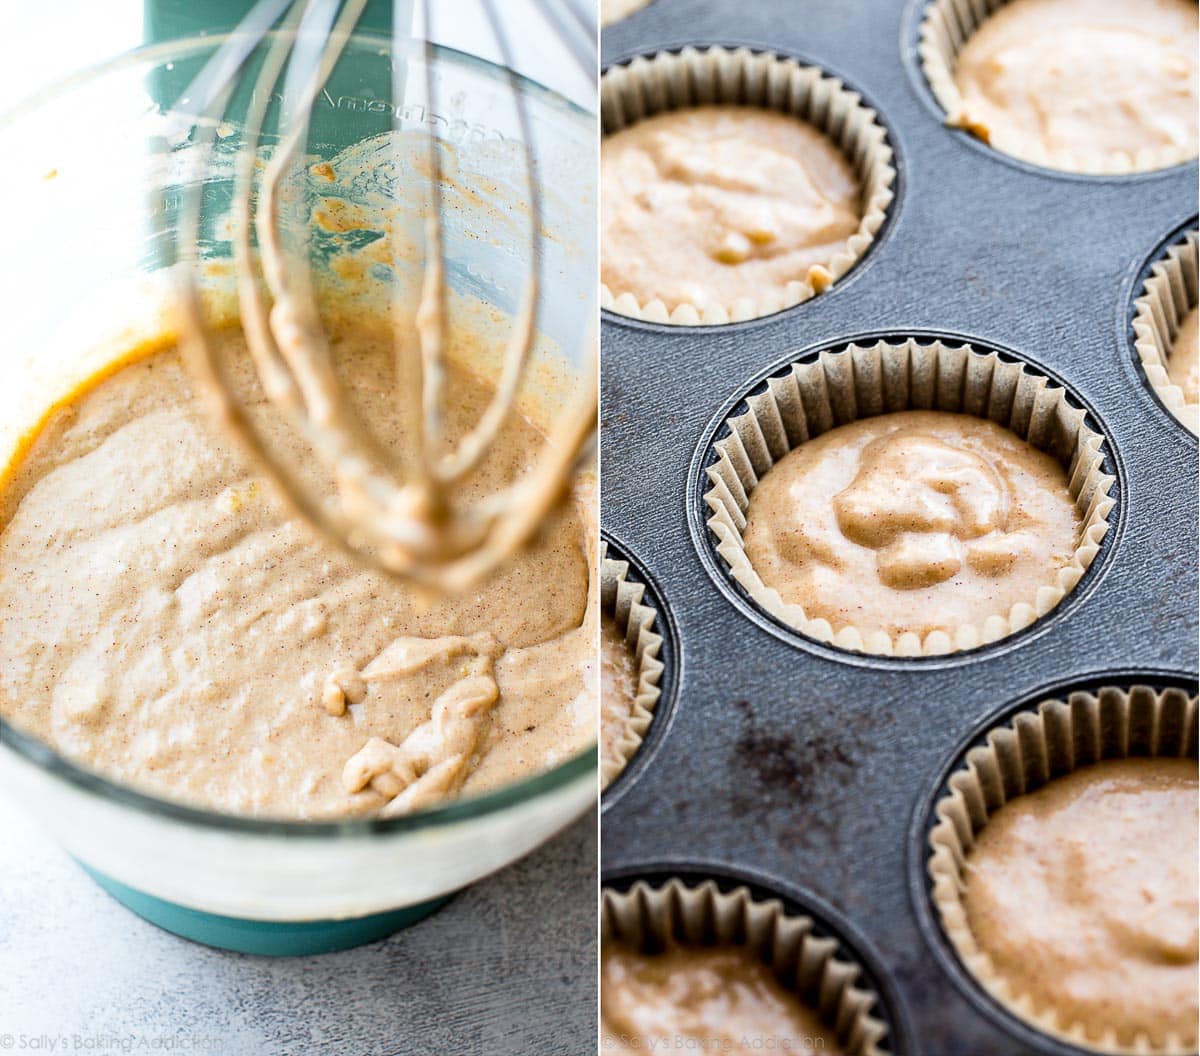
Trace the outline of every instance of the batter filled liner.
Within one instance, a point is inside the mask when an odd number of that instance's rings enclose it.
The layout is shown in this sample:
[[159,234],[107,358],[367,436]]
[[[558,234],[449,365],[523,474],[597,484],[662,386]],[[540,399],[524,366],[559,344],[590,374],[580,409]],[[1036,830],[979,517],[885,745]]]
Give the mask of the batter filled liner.
[[[1112,687],[1046,701],[992,731],[949,779],[949,792],[936,804],[928,864],[933,902],[946,934],[965,967],[998,1001],[1044,1032],[1103,1053],[1194,1053],[1196,1049],[1196,959],[1195,846],[1185,847],[1195,834],[1196,698],[1181,690],[1136,686],[1128,690]],[[1001,840],[1020,842],[1032,860],[1013,883],[1000,879],[1000,897],[1020,897],[1019,921],[995,920],[996,934],[972,930],[988,923],[986,891],[972,898],[970,870],[978,847],[990,856],[988,825],[1002,824]],[[1079,789],[1090,788],[1092,821],[1102,827],[1094,841],[1083,828],[1056,846],[1048,842],[1057,820],[1049,812],[1075,796],[1075,811],[1089,806]],[[1020,940],[1022,929],[1047,930],[1049,963],[1024,942],[1017,970],[1003,960],[1006,943]],[[1130,781],[1139,781],[1162,802],[1139,813],[1120,801],[1131,793]],[[1175,874],[1154,872],[1139,847],[1168,840],[1163,849]],[[1038,903],[1034,896],[1053,897],[1055,870],[1067,870],[1058,909]],[[1082,923],[1068,930],[1078,945],[1065,945],[1051,931],[1074,913]],[[1193,815],[1169,819],[1160,811],[1178,807],[1181,797],[1192,804]],[[1014,864],[1013,854],[983,860],[987,868]],[[1028,816],[1013,819],[1002,813],[1007,803]],[[1044,828],[1031,824],[1030,809],[1042,814]],[[1118,797],[1106,808],[1096,792]],[[1056,801],[1030,803],[1030,797],[1048,795]],[[1019,884],[1031,885],[1022,897]]]
[[861,188],[848,160],[827,136],[795,117],[760,108],[724,105],[695,107],[656,114],[605,137],[602,147],[602,280],[608,288],[630,292],[641,304],[660,298],[670,311],[686,303],[703,313],[759,297],[763,291],[782,290],[798,277],[816,291],[829,281],[828,265],[858,228]]
[[1136,351],[1151,387],[1174,416],[1194,434],[1200,433],[1200,410],[1196,390],[1196,339],[1200,235],[1191,230],[1155,263],[1135,304],[1133,325]]
[[[171,341],[164,338],[87,381],[54,410],[5,473],[0,504],[0,707],[15,724],[101,774],[158,796],[236,814],[306,819],[408,813],[462,793],[480,792],[535,774],[576,753],[594,739],[596,609],[589,600],[593,484],[585,479],[536,544],[467,595],[435,597],[351,562],[283,508],[268,483],[205,417]],[[353,406],[394,454],[410,442],[396,404],[392,327],[358,313],[335,327],[335,360]],[[220,353],[278,452],[301,466],[317,462],[258,389],[238,327],[219,332]],[[541,432],[531,420],[516,418],[478,471],[464,482],[463,501],[491,493],[523,470]],[[475,420],[492,392],[490,383],[458,364],[451,375],[447,436],[457,436]]]
[[[768,1000],[771,1013],[794,1014],[795,1021],[820,1027],[841,1046],[839,1050],[800,1047],[793,1038],[791,1048],[785,1048],[768,1022],[746,1028],[750,1043],[746,1048],[722,1049],[710,1037],[707,1050],[693,1042],[692,1051],[766,1051],[772,1038],[778,1051],[840,1051],[850,1056],[881,1056],[888,1051],[887,1024],[876,1014],[879,997],[864,979],[860,966],[847,958],[834,939],[816,935],[812,918],[788,912],[778,900],[760,900],[744,886],[723,892],[713,880],[692,884],[674,878],[658,886],[639,880],[624,892],[605,887],[601,896],[602,965],[613,950],[651,962],[663,953],[686,962],[689,953],[701,952],[727,975],[736,968],[738,958],[754,959],[774,977]],[[692,1038],[688,1031],[702,1023],[660,1016],[657,1024],[676,1048],[684,1049]],[[611,971],[602,976],[601,1035],[619,1038],[624,1024],[609,1021],[615,1010],[607,1008],[603,985],[611,980]],[[649,994],[669,998],[678,995],[678,987],[650,987]],[[797,1005],[785,1011],[780,1000],[790,997]],[[759,971],[752,982],[762,985],[767,976]],[[631,1001],[624,1001],[624,1012],[636,1012]],[[650,1051],[645,1042],[627,1051]]]
[[[660,684],[664,668],[660,655],[663,639],[656,627],[657,610],[645,600],[645,585],[631,577],[629,563],[609,558],[606,541],[601,541],[601,610],[603,623],[601,646],[601,724],[600,747],[602,788],[607,787],[621,773],[638,750],[653,720],[655,708],[661,696]],[[619,675],[626,685],[620,694],[609,694],[608,653],[610,649],[619,668]],[[615,640],[605,641],[606,632]]]
[[1200,369],[1198,341],[1198,320],[1197,309],[1193,306],[1181,323],[1167,360],[1167,373],[1173,383],[1183,391],[1186,403],[1195,405],[1200,401]]
[[[974,648],[1010,635],[1053,609],[1080,579],[1094,559],[1105,534],[1114,500],[1108,495],[1114,479],[1104,471],[1103,437],[1085,423],[1085,412],[1066,401],[1064,391],[1018,363],[1003,361],[998,355],[940,341],[924,344],[909,341],[827,351],[768,380],[765,389],[746,398],[747,409],[726,421],[729,434],[714,442],[716,461],[705,470],[710,484],[703,497],[711,513],[707,523],[717,542],[716,550],[738,583],[762,611],[807,636],[845,649],[886,655],[921,656]],[[781,596],[780,592],[765,584],[747,552],[747,513],[752,493],[771,468],[798,447],[840,425],[911,409],[972,415],[1003,427],[1061,463],[1079,524],[1073,551],[1065,562],[1019,602],[963,620],[961,612],[928,613],[928,619],[938,624],[922,634],[834,623]]]
[[[740,49],[733,51],[714,46],[701,50],[689,46],[677,53],[663,52],[608,69],[600,80],[603,135],[613,138],[625,130],[638,137],[638,123],[650,120],[670,131],[672,115],[688,120],[684,112],[695,109],[700,116],[695,150],[689,150],[688,137],[666,145],[658,173],[657,191],[669,191],[676,208],[678,187],[692,183],[693,193],[714,196],[715,207],[733,242],[713,249],[728,258],[726,267],[752,270],[729,285],[727,300],[708,292],[689,301],[685,267],[678,275],[661,277],[672,288],[655,291],[654,256],[637,269],[640,286],[633,290],[614,287],[602,236],[601,306],[633,318],[683,325],[719,324],[765,316],[801,302],[832,285],[852,268],[874,241],[893,197],[892,151],[875,114],[837,80],[794,60]],[[807,187],[804,194],[814,202],[841,197],[830,190],[853,178],[859,183],[853,218],[843,203],[822,213],[789,214],[782,224],[758,222],[751,214],[768,200],[777,178],[755,187],[746,169],[756,162],[735,160],[737,121],[749,108],[767,112],[760,129],[747,128],[746,141],[790,180],[810,181],[769,132],[770,125],[788,117],[789,136],[836,146],[849,168]],[[625,238],[645,236],[651,246],[670,235],[654,229],[640,231],[629,217],[615,218],[602,186],[605,216],[601,226],[625,225]],[[713,114],[729,139],[721,148],[730,156],[714,158],[703,144]],[[818,262],[801,246],[788,243],[788,232],[821,247]],[[711,217],[706,212],[694,234],[702,243]],[[779,272],[779,260],[795,259],[794,275]],[[764,239],[775,228],[784,235],[776,244]],[[697,251],[708,270],[720,268]],[[607,138],[602,144],[602,171],[606,165]],[[755,201],[747,214],[747,197]]]
[[1191,0],[999,0],[932,0],[922,21],[918,51],[931,89],[945,111],[947,124],[965,129],[1006,154],[1053,169],[1084,173],[1117,173],[1152,170],[1182,163],[1197,156],[1197,13]]

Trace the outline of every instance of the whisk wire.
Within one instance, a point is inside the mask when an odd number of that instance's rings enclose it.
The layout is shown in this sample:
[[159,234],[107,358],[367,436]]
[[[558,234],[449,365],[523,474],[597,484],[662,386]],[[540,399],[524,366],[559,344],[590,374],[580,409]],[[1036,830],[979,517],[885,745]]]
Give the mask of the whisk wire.
[[[448,451],[444,421],[448,327],[446,292],[442,146],[436,133],[438,90],[430,1],[422,0],[425,29],[424,58],[428,201],[425,217],[425,260],[417,311],[415,348],[397,317],[396,372],[402,415],[417,417],[408,431],[414,447],[398,480],[389,454],[349,413],[320,316],[308,244],[295,245],[296,231],[307,229],[307,216],[289,216],[288,207],[304,208],[307,200],[288,181],[307,150],[311,113],[362,16],[367,0],[260,0],[188,89],[184,113],[194,116],[193,141],[203,155],[214,147],[217,123],[224,120],[243,70],[260,48],[264,55],[247,112],[241,153],[236,162],[232,211],[237,289],[247,344],[265,394],[335,473],[336,502],[315,493],[264,441],[219,362],[203,317],[197,280],[202,188],[180,209],[181,257],[193,266],[183,293],[185,355],[224,421],[271,473],[296,509],[343,549],[393,572],[442,589],[461,590],[488,573],[530,537],[566,491],[571,473],[596,425],[595,333],[587,339],[593,362],[575,396],[521,479],[473,504],[453,503],[453,487],[479,465],[512,415],[535,346],[542,279],[542,200],[530,116],[495,0],[483,0],[488,24],[502,54],[523,146],[530,235],[529,268],[501,357],[495,392],[472,427]],[[412,0],[398,0],[393,51],[394,92],[402,99],[407,77],[401,24],[412,16]],[[262,133],[273,100],[278,100],[278,142],[258,180]]]
[[[529,151],[529,162],[525,167],[525,189],[528,199],[531,256],[529,277],[524,286],[501,360],[501,369],[495,393],[476,424],[435,467],[436,480],[444,486],[456,482],[475,469],[507,421],[513,409],[522,379],[532,352],[538,327],[538,307],[542,281],[543,257],[541,249],[542,205],[539,179],[536,170],[536,154],[528,110],[514,66],[510,44],[493,0],[483,0],[486,18],[497,43],[515,104],[520,134]],[[441,185],[439,166],[434,169],[434,184]],[[428,89],[431,105],[436,90],[432,83]],[[439,242],[436,249],[439,270],[442,248]],[[429,2],[425,0],[427,19]],[[427,71],[433,64],[427,61]]]

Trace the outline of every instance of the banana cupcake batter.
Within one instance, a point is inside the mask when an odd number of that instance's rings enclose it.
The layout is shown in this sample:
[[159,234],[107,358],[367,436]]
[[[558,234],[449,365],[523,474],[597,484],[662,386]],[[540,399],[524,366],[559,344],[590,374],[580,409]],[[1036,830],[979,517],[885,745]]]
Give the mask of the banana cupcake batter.
[[641,305],[660,299],[669,311],[685,303],[703,311],[749,299],[757,303],[794,282],[806,282],[820,291],[832,280],[827,266],[859,227],[861,186],[847,158],[825,134],[798,118],[755,107],[716,105],[667,112],[646,118],[601,140],[601,276],[612,295],[633,294]]
[[999,7],[968,39],[958,56],[953,76],[962,100],[960,110],[949,119],[1005,152],[1035,163],[1072,171],[1113,171],[1155,168],[1196,157],[1198,146],[1197,40],[1200,27],[1195,0],[1014,0]]
[[862,419],[827,432],[794,448],[768,471],[750,495],[744,539],[746,557],[765,585],[778,591],[785,602],[801,606],[809,619],[825,619],[835,631],[848,626],[900,636],[981,624],[991,615],[1005,616],[1017,603],[1029,603],[1073,556],[1081,525],[1062,464],[999,425],[973,416],[936,411],[906,411]]
[[739,947],[707,948],[671,947],[655,954],[644,954],[621,943],[604,943],[601,968],[601,1052],[626,1053],[681,1051],[747,1054],[767,1051],[838,1054],[844,1051],[817,1014],[782,986],[769,967],[750,951]]
[[1032,1002],[1037,1016],[1053,1015],[1064,1029],[1081,1023],[1094,1041],[1112,1029],[1121,1045],[1131,1046],[1142,1033],[1159,1049],[1172,1037],[1195,1046],[1197,1016],[1197,854],[1197,765],[1194,759],[1134,758],[1103,762],[1077,770],[1007,804],[989,818],[967,858],[964,875],[968,927],[992,967],[1016,993]]
[[[242,453],[208,423],[174,347],[164,347],[87,384],[51,415],[4,476],[0,509],[0,711],[18,726],[104,776],[159,796],[232,813],[305,819],[416,810],[460,793],[482,791],[543,770],[591,743],[595,724],[594,622],[588,606],[590,509],[582,494],[547,525],[538,542],[464,596],[434,596],[353,563],[285,509]],[[357,323],[337,337],[334,356],[354,408],[394,454],[412,443],[396,407],[391,330]],[[523,472],[540,438],[535,424],[521,418],[508,425],[481,467],[463,483],[463,502],[491,493]],[[304,466],[308,449],[258,390],[240,330],[219,337],[219,347],[276,451]],[[476,421],[492,392],[488,382],[454,367],[445,421],[450,443]]]

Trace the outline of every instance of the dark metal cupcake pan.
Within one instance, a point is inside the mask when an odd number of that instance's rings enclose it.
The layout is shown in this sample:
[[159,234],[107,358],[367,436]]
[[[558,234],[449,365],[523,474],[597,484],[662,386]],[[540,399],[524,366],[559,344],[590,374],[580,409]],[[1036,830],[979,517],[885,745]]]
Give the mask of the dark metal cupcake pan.
[[[841,78],[877,110],[896,154],[897,186],[888,221],[863,260],[830,291],[773,317],[716,327],[671,327],[604,314],[602,422],[603,520],[612,543],[654,590],[670,653],[662,706],[638,756],[602,799],[602,861],[605,882],[670,872],[747,878],[822,919],[843,919],[842,939],[875,976],[896,1031],[891,1051],[917,1056],[1005,1056],[1080,1052],[1039,1034],[989,1002],[947,949],[929,907],[924,865],[929,806],[948,765],[987,723],[1042,694],[1109,683],[1195,684],[1197,665],[1197,442],[1151,393],[1132,350],[1131,308],[1151,260],[1195,219],[1197,165],[1131,176],[1093,177],[1049,172],[1003,156],[965,134],[943,126],[914,52],[923,0],[844,0],[834,3],[656,0],[602,35],[604,66],[687,45],[741,45],[795,57]],[[804,642],[735,605],[702,555],[708,544],[690,472],[694,458],[702,471],[712,421],[771,367],[802,352],[869,336],[918,332],[1014,350],[1076,393],[1111,449],[1117,504],[1101,553],[1083,580],[1055,611],[1018,635],[970,653],[909,661],[862,656]]]

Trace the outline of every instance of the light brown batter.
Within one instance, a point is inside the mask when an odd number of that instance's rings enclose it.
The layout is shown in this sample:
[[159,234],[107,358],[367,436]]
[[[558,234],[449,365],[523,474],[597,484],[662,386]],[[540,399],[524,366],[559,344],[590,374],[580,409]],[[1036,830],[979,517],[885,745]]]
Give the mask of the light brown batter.
[[1143,1031],[1160,1048],[1169,1035],[1195,1043],[1198,1010],[1197,767],[1195,760],[1137,758],[1104,762],[1078,770],[1006,805],[988,820],[966,862],[966,908],[970,930],[997,970],[1019,994],[1031,996],[1039,1014],[1056,1009],[1064,1026],[1081,1022],[1094,1040],[1111,1027],[1125,1046]]
[[1194,307],[1182,321],[1167,358],[1166,368],[1171,381],[1183,390],[1185,401],[1190,404],[1200,403],[1200,357],[1198,357],[1198,311]]
[[625,18],[648,5],[652,0],[601,0],[600,7],[600,26],[608,26]]
[[669,311],[685,303],[697,308],[730,307],[742,298],[758,299],[795,281],[808,281],[819,289],[829,282],[826,266],[859,226],[861,187],[846,157],[824,134],[796,117],[753,107],[707,106],[659,114],[603,138],[601,150],[601,279],[615,296],[631,292],[642,305],[659,298]]
[[601,715],[600,748],[602,762],[618,760],[619,756],[616,747],[624,735],[635,706],[638,686],[638,669],[635,657],[618,628],[614,619],[605,613],[601,616],[600,658],[601,682]]
[[[956,61],[955,80],[964,101],[955,121],[1007,153],[1032,162],[1066,170],[1112,171],[1114,158],[1126,158],[1134,168],[1151,168],[1197,156],[1197,64],[1198,16],[1195,0],[1014,0],[999,7],[967,41]],[[1148,161],[1136,160],[1145,152],[1153,152]]]
[[766,586],[776,589],[786,602],[802,606],[808,619],[824,618],[837,630],[845,626],[897,635],[980,624],[991,614],[1005,615],[1017,603],[1030,602],[1074,553],[1080,523],[1061,464],[995,423],[967,415],[927,411],[909,411],[863,419],[830,431],[795,448],[771,468],[751,493],[744,536],[746,556]]
[[619,943],[606,943],[601,954],[601,1052],[632,1053],[687,1051],[738,1054],[769,1052],[824,1053],[836,1056],[844,1051],[817,1014],[782,986],[769,968],[750,951],[740,948],[673,948],[648,956]]
[[[594,621],[584,622],[588,585],[585,506],[575,504],[546,525],[541,540],[467,595],[433,596],[352,563],[284,510],[241,453],[211,427],[172,348],[125,367],[81,392],[53,416],[7,479],[0,509],[0,710],[21,727],[104,775],[160,796],[240,814],[313,818],[372,812],[403,814],[465,791],[482,791],[542,770],[581,749],[595,736]],[[391,329],[374,332],[364,325],[337,340],[335,357],[355,408],[394,453],[411,443],[404,418],[396,413]],[[483,464],[462,486],[464,503],[489,493],[525,470],[539,434],[522,419],[509,425]],[[457,367],[450,378],[446,431],[452,440],[476,420],[492,389]],[[258,393],[254,404],[275,449],[306,465],[308,449]],[[257,393],[240,332],[225,331],[219,348],[237,367],[237,387]]]

